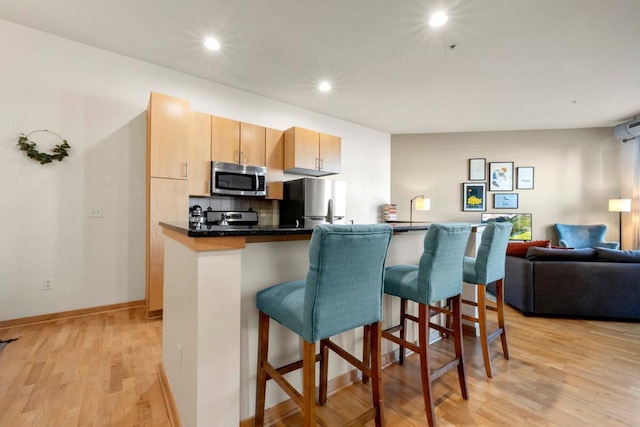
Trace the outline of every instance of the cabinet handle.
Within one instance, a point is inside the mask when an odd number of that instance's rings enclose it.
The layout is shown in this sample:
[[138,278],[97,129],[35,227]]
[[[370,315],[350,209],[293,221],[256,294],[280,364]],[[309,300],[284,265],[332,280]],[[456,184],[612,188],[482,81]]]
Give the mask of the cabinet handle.
[[189,173],[188,162],[185,162],[185,178],[188,179],[189,177]]
[[319,159],[320,163],[320,167],[319,170],[323,170],[323,158],[321,158]]
[[319,158],[315,158],[315,169],[320,170],[320,160]]

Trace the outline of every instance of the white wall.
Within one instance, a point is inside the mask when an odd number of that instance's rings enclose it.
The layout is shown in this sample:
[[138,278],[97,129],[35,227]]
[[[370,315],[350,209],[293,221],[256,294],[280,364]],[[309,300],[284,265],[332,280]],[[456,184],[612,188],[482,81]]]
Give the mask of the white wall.
[[[486,158],[487,162],[513,161],[515,166],[533,166],[535,170],[535,186],[533,190],[513,190],[519,194],[519,212],[533,213],[533,239],[550,239],[556,241],[556,235],[551,226],[555,223],[586,224],[603,223],[608,225],[607,240],[618,241],[618,214],[608,212],[608,198],[619,198],[621,187],[620,156],[622,144],[614,138],[610,128],[589,129],[406,135],[393,135],[391,147],[391,200],[398,205],[398,218],[408,220],[411,197],[421,194],[431,198],[431,211],[413,211],[413,220],[478,222],[481,213],[462,211],[462,182],[468,182],[468,158]],[[488,192],[487,212],[508,212],[493,209],[493,192]]]
[[[390,189],[390,135],[149,64],[90,47],[0,20],[0,49],[4,58],[0,73],[0,171],[2,208],[0,212],[0,320],[144,299],[145,149],[145,113],[150,91],[156,91],[190,100],[192,109],[280,129],[296,125],[342,136],[343,173],[335,178],[348,181],[347,218],[359,222],[376,222],[378,205],[388,201]],[[70,156],[59,163],[43,165],[27,158],[16,146],[18,134],[46,128],[61,134],[71,145]],[[101,206],[105,215],[100,219],[88,218],[89,208]],[[54,279],[54,291],[42,291],[42,280],[48,276]],[[49,151],[54,146],[43,140],[38,146],[39,151]],[[362,147],[367,149],[367,162],[363,164]]]

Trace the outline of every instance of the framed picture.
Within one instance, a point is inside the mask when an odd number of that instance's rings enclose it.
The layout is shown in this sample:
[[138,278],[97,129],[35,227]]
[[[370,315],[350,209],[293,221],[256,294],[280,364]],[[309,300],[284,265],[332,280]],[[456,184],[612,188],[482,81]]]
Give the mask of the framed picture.
[[469,161],[469,181],[486,181],[486,158],[470,158]]
[[534,189],[534,167],[517,167],[517,189]]
[[489,190],[492,191],[513,191],[513,162],[489,162],[490,183]]
[[468,183],[463,183],[463,211],[486,211],[486,183],[474,183],[470,182]]
[[495,193],[494,196],[494,209],[518,209],[518,193]]
[[492,213],[481,213],[481,223],[498,222],[511,222],[513,226],[509,240],[516,241],[532,241],[532,213],[502,213],[498,214]]

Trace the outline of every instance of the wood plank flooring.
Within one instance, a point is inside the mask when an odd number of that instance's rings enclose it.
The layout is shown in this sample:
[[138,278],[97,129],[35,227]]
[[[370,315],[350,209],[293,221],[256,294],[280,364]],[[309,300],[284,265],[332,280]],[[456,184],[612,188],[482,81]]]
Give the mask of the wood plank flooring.
[[[486,379],[479,343],[475,337],[465,337],[465,351],[470,398],[467,402],[461,398],[455,372],[448,373],[435,381],[436,413],[438,426],[640,426],[640,323],[561,319],[528,318],[507,306],[506,314],[511,360],[504,360],[496,342],[492,347],[494,379]],[[0,339],[21,337],[0,352],[0,427],[41,426],[170,426],[156,372],[161,359],[161,320],[146,320],[142,308],[137,308],[0,330]],[[417,358],[411,355],[403,367],[393,363],[382,371],[386,426],[426,426]],[[367,408],[370,400],[369,387],[359,383],[343,388],[330,397],[328,405],[317,410],[323,425],[340,426]],[[435,363],[451,350],[452,340],[444,340],[430,346],[430,357]],[[287,427],[303,425],[300,416],[296,413],[272,422],[272,426]]]
[[158,376],[158,367],[161,360],[161,320],[145,320],[144,308],[134,308],[0,330],[0,339],[19,338],[0,352],[0,427],[42,426],[141,426],[166,427],[170,425],[163,399]]
[[[640,426],[640,323],[525,317],[511,307],[505,307],[505,311],[511,359],[507,361],[502,356],[499,340],[491,344],[494,378],[486,379],[479,340],[467,335],[464,340],[469,397],[468,401],[462,400],[455,370],[434,381],[436,423],[442,426]],[[383,369],[383,386],[386,426],[427,426],[422,397],[418,358],[412,354],[402,367],[394,363]],[[330,397],[326,407],[318,408],[318,415],[326,426],[339,426],[366,409],[370,401],[370,389],[360,383],[342,389]],[[442,340],[430,346],[430,361],[445,360],[453,349],[453,340]],[[301,417],[296,413],[270,424],[279,427],[302,426]],[[494,316],[490,316],[489,328],[495,328]]]

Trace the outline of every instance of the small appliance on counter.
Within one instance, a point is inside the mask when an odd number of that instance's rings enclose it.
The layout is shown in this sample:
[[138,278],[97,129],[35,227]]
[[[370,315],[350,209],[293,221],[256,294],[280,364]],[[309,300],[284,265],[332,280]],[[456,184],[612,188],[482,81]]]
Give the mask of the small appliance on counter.
[[245,211],[220,211],[208,210],[205,212],[206,224],[210,225],[225,226],[254,226],[258,224],[258,212],[251,210]]
[[204,213],[200,205],[195,205],[191,207],[190,206],[189,212],[190,210],[190,223],[193,224],[200,224],[204,222],[205,218]]
[[211,173],[210,188],[211,194],[239,196],[266,196],[266,180],[267,168],[263,166],[252,166],[214,161],[211,161]]
[[346,183],[342,181],[312,178],[304,178],[295,180],[284,182],[284,189],[283,200],[280,206],[280,227],[312,228],[317,225],[330,223],[345,224],[346,202]]

